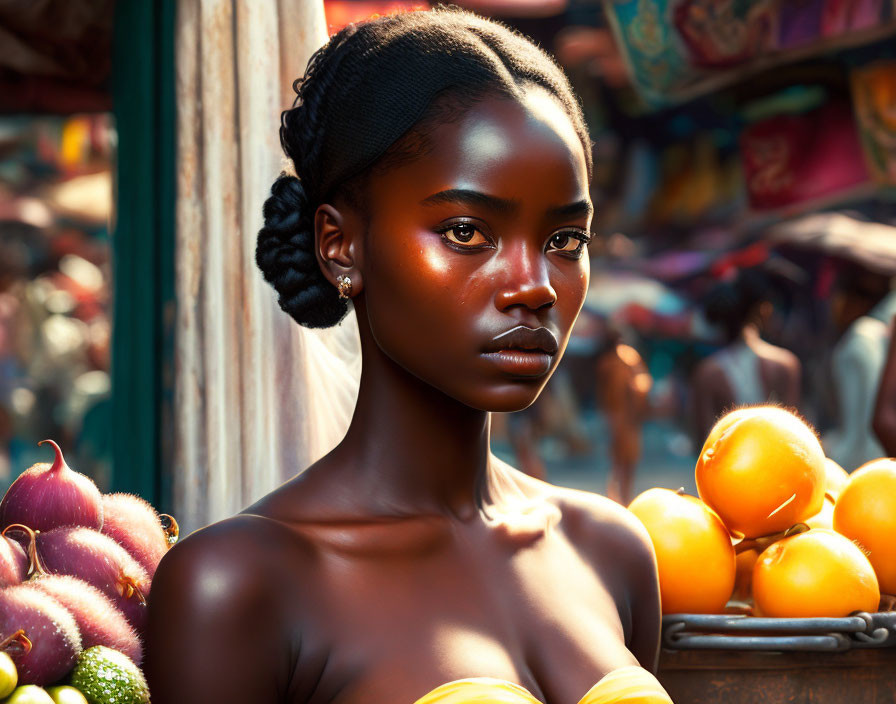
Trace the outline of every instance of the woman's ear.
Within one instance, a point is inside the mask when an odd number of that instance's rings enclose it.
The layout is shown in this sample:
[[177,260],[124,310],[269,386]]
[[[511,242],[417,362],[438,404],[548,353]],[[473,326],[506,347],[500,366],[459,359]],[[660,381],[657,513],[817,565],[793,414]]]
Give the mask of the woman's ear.
[[350,298],[361,291],[363,283],[358,265],[358,256],[360,244],[360,231],[354,218],[347,211],[338,209],[329,204],[323,204],[316,210],[314,223],[315,231],[315,252],[324,275],[334,286],[338,286],[338,278],[347,276],[351,282]]

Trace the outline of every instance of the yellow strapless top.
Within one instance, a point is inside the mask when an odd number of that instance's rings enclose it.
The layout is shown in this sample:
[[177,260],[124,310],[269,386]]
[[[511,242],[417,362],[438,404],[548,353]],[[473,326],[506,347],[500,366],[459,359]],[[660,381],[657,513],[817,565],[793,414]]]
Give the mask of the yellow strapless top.
[[[671,699],[658,681],[651,673],[637,666],[628,666],[609,672],[577,704],[673,704]],[[520,686],[503,680],[490,678],[470,678],[451,682],[440,686],[418,700],[414,704],[541,704],[529,691]]]

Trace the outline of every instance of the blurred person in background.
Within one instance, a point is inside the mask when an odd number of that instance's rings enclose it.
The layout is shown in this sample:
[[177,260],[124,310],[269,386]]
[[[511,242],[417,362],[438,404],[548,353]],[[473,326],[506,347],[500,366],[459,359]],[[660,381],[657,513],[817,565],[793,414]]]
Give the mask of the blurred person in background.
[[555,443],[555,455],[559,450],[564,458],[587,454],[590,447],[575,397],[572,380],[567,370],[560,367],[535,403],[522,411],[506,414],[507,433],[520,467],[526,474],[547,481],[548,472],[539,447],[542,440],[551,438]]
[[877,395],[872,424],[873,430],[887,456],[896,457],[896,317],[892,317],[890,324],[890,338],[887,356]]
[[885,454],[872,428],[875,403],[883,373],[891,331],[889,323],[896,310],[896,293],[892,292],[889,277],[870,272],[856,265],[845,265],[840,272],[831,307],[833,321],[840,336],[832,351],[831,366],[837,399],[839,426],[824,435],[823,444],[827,455],[849,471]]
[[635,471],[641,455],[642,426],[648,411],[648,395],[652,385],[652,379],[639,353],[631,346],[624,342],[622,332],[615,325],[607,325],[606,344],[598,356],[596,364],[597,386],[597,399],[606,415],[610,431],[611,464],[606,496],[626,506],[632,500]]
[[541,480],[547,480],[547,472],[545,464],[539,452],[538,444],[544,432],[539,409],[534,405],[522,411],[506,415],[506,425],[507,435],[519,465],[519,469],[528,475]]
[[799,407],[801,367],[799,359],[790,351],[762,340],[761,334],[774,312],[774,307],[770,299],[770,280],[758,270],[746,269],[739,272],[733,280],[720,282],[711,289],[705,303],[705,319],[719,330],[724,340],[724,346],[697,365],[692,382],[697,447],[701,445],[720,415],[733,407],[774,402],[793,408]]

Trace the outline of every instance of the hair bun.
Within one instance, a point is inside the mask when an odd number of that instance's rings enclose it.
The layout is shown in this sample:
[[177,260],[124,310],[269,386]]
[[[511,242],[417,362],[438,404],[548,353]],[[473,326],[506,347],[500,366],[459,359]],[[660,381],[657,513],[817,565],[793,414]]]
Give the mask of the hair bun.
[[338,323],[346,314],[348,309],[346,301],[339,298],[337,290],[322,274],[314,252],[313,210],[301,181],[293,176],[281,174],[272,187],[270,196],[263,205],[264,226],[257,235],[256,261],[266,280],[277,291],[279,306],[301,325],[314,328],[330,327]]

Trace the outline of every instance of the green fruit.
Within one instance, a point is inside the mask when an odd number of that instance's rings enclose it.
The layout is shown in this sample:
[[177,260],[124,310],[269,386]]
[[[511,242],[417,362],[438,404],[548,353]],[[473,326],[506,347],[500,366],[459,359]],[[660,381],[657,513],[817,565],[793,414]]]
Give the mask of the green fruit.
[[9,696],[15,689],[18,682],[18,676],[15,664],[10,656],[4,652],[0,652],[0,699]]
[[17,688],[8,699],[4,700],[3,704],[54,704],[50,696],[43,688],[36,685],[24,685]]
[[70,686],[57,686],[46,689],[55,704],[88,704],[87,700],[79,690]]
[[148,686],[140,669],[124,654],[105,646],[97,645],[83,651],[71,675],[71,684],[81,692],[91,704],[148,704],[150,700]]

